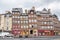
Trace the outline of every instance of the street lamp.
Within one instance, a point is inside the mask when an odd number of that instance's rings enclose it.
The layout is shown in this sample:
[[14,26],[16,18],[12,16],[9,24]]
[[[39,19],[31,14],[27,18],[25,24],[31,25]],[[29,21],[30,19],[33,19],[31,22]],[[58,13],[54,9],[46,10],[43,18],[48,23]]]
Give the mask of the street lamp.
[[2,27],[2,33],[4,31],[4,27]]
[[[2,35],[3,35],[4,27],[2,27]],[[3,37],[4,39],[4,36],[2,36]]]

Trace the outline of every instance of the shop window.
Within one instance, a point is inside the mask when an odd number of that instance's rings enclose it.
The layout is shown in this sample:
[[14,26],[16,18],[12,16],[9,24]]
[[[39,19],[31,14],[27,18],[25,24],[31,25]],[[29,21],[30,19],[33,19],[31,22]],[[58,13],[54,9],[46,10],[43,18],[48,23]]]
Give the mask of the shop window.
[[36,33],[36,31],[33,32]]
[[45,33],[41,34],[44,35],[45,35]]

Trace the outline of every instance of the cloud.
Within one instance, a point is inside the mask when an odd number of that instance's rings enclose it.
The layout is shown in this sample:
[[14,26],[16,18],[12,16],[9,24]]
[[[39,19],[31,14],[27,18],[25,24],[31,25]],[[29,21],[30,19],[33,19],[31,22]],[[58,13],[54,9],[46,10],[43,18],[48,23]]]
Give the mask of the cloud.
[[36,10],[42,10],[44,8],[48,9],[49,7],[51,9],[52,13],[54,13],[59,16],[60,19],[60,13],[59,15],[60,11],[59,12],[60,8],[60,0],[0,0],[0,13],[2,13],[7,10],[11,10],[13,8],[20,7],[24,9],[29,9],[33,6],[37,7],[36,8]]

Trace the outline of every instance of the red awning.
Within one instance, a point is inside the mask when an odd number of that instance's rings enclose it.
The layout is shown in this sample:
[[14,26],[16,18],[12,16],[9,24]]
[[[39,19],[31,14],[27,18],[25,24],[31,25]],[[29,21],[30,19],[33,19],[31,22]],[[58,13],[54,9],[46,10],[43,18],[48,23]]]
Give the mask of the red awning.
[[44,32],[44,30],[38,30],[38,32]]
[[53,32],[55,30],[38,30],[38,32]]

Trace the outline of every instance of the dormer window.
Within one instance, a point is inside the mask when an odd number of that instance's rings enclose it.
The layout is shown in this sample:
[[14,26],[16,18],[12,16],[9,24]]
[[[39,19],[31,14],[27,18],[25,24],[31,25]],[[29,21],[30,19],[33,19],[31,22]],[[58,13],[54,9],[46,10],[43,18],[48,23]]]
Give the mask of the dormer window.
[[6,16],[9,17],[9,15]]

